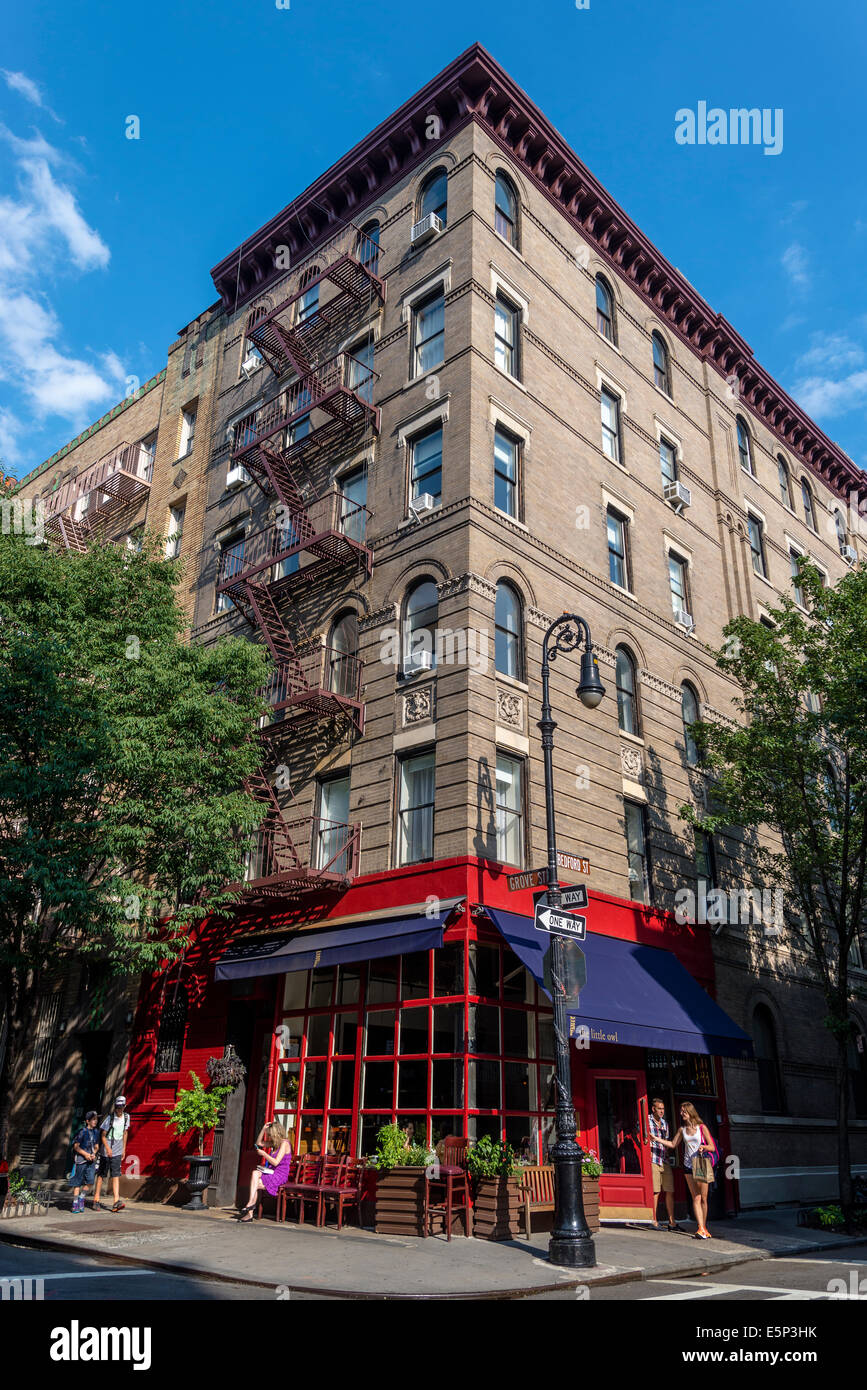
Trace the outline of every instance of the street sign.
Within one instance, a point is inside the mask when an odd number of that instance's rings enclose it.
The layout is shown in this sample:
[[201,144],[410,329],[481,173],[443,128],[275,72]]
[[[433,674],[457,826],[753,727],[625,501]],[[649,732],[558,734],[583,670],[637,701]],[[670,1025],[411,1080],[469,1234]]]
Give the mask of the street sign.
[[560,868],[564,868],[579,873],[586,874],[590,874],[590,860],[584,857],[570,855],[557,851],[557,863]]
[[506,881],[509,891],[517,891],[529,888],[544,887],[548,881],[548,872],[547,868],[533,870],[506,876]]
[[583,940],[586,936],[586,919],[582,916],[555,910],[538,903],[535,910],[534,926],[538,930],[579,940]]
[[[560,889],[560,905],[563,909],[580,908],[588,908],[587,888],[583,883]],[[540,903],[544,906],[548,905],[548,889],[534,893],[534,903]]]

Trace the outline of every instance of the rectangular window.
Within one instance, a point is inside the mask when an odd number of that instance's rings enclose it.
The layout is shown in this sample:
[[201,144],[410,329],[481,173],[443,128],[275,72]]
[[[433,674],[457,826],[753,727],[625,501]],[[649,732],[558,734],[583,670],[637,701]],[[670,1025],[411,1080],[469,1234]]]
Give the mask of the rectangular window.
[[[245,543],[245,537],[243,533],[235,533],[220,540],[220,579],[225,580],[240,572],[243,566],[243,562]],[[216,612],[220,613],[226,611],[232,607],[231,599],[224,593],[219,593],[217,597]]]
[[603,452],[613,461],[621,463],[620,414],[620,399],[603,387],[601,394],[601,409],[602,443]]
[[157,444],[157,435],[156,433],[141,441],[139,447],[139,457],[137,471],[139,477],[150,481],[152,476]]
[[497,508],[513,517],[518,516],[518,480],[519,442],[497,427],[494,438],[494,501]]
[[299,325],[314,317],[317,313],[319,308],[319,296],[320,286],[318,282],[305,290],[298,300],[297,321]]
[[659,447],[660,464],[663,486],[677,481],[677,456],[675,447],[667,440],[660,438]]
[[425,493],[432,495],[436,503],[441,502],[442,488],[442,448],[443,432],[440,426],[414,439],[411,444],[411,497],[413,501]]
[[797,604],[803,608],[806,608],[805,595],[799,577],[799,562],[801,558],[801,554],[791,547],[789,552],[790,560],[790,567],[795,600]]
[[373,369],[374,353],[374,339],[370,335],[366,340],[350,349],[348,384],[350,388],[355,391],[364,402],[369,404],[372,400],[374,379]]
[[184,458],[192,452],[194,446],[196,422],[196,409],[192,407],[182,410],[181,434],[180,439],[179,458]]
[[50,1078],[51,1064],[57,1033],[61,995],[59,991],[41,996],[39,1003],[34,1036],[34,1045],[29,1080],[30,1084],[45,1084]]
[[501,296],[497,295],[495,306],[495,365],[501,370],[514,377],[519,378],[519,311]]
[[609,562],[609,575],[611,582],[624,589],[629,590],[629,573],[627,543],[627,520],[609,507],[607,514],[607,538]]
[[129,532],[126,537],[126,547],[127,551],[137,554],[142,552],[144,532],[144,524],[142,523]]
[[651,900],[651,891],[646,829],[646,812],[644,806],[630,802],[624,802],[630,898],[649,904]]
[[756,574],[763,578],[767,578],[763,539],[763,525],[760,519],[748,513],[747,522],[753,569]]
[[668,560],[669,580],[673,611],[676,615],[678,611],[689,611],[687,580],[687,562],[674,554],[669,552]]
[[712,838],[707,832],[695,829],[695,860],[697,881],[704,883],[708,889],[716,886],[715,857]]
[[435,768],[435,753],[431,751],[402,759],[399,764],[398,812],[398,864],[405,865],[426,861],[433,858]]
[[172,506],[169,510],[169,518],[165,549],[166,559],[173,559],[179,556],[181,549],[185,512],[185,506]]
[[338,487],[342,495],[340,519],[340,531],[351,540],[363,543],[366,534],[367,472],[366,468],[360,468],[338,479]]
[[524,828],[522,774],[522,762],[498,752],[496,767],[496,818],[497,860],[521,868],[524,863]]
[[232,434],[232,452],[239,450],[252,442],[256,435],[256,412],[250,412],[237,421],[231,426]]
[[425,375],[444,361],[444,295],[441,290],[414,308],[413,314],[413,376]]
[[347,846],[349,834],[349,807],[350,781],[349,776],[325,780],[320,783],[320,815],[317,828],[316,862],[318,869],[337,874],[346,874],[349,870],[349,854]]

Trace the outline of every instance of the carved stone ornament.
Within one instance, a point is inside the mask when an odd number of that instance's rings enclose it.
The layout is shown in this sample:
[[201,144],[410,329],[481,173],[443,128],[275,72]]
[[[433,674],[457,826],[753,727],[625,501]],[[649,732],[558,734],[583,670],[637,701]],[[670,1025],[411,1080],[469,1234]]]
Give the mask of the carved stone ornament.
[[520,730],[524,728],[524,702],[520,696],[510,691],[498,689],[496,699],[496,722],[500,725]]
[[434,687],[431,683],[412,690],[404,694],[403,709],[403,726],[411,725],[433,719],[434,711]]
[[620,753],[622,773],[625,778],[634,782],[640,782],[643,774],[643,763],[641,750],[637,747],[621,746]]

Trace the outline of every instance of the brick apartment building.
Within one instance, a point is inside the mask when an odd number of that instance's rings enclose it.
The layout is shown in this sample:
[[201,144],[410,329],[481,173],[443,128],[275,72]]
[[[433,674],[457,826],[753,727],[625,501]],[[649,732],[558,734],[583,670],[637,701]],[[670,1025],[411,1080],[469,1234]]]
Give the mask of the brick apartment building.
[[[602,1215],[647,1214],[652,1203],[646,1121],[649,1098],[691,1099],[740,1165],[739,1183],[718,1183],[719,1209],[834,1194],[834,1067],[821,996],[805,982],[793,932],[677,923],[674,893],[698,879],[737,889],[753,882],[737,838],[694,839],[677,810],[704,795],[690,724],[699,715],[730,712],[733,691],[709,655],[732,616],[760,617],[792,588],[793,556],[808,553],[835,583],[864,544],[847,530],[847,505],[865,495],[864,476],[757,364],[746,344],[633,225],[526,96],[480,46],[473,46],[212,271],[220,301],[173,347],[165,380],[146,523],[170,536],[181,503],[193,641],[246,632],[275,655],[257,794],[264,810],[236,919],[203,927],[168,976],[142,982],[125,1075],[141,1169],[155,1185],[184,1173],[160,1113],[207,1059],[232,1042],[250,1068],[217,1141],[217,1191],[228,1201],[252,1166],[251,1140],[267,1115],[291,1126],[299,1151],[369,1152],[378,1124],[396,1117],[434,1140],[448,1132],[503,1135],[533,1159],[544,1156],[553,1125],[551,1012],[530,889],[510,893],[505,874],[545,863],[544,795],[538,731],[542,637],[558,613],[577,612],[589,623],[607,697],[591,712],[577,701],[578,655],[554,662],[555,793],[564,882],[588,882],[587,985],[573,981],[576,1042],[572,1075],[581,1142],[603,1156]],[[863,1054],[852,1053],[854,1162],[867,1167],[867,1088]],[[190,402],[198,402],[193,466],[178,454]],[[867,1002],[862,989],[853,1017],[867,1034]]]

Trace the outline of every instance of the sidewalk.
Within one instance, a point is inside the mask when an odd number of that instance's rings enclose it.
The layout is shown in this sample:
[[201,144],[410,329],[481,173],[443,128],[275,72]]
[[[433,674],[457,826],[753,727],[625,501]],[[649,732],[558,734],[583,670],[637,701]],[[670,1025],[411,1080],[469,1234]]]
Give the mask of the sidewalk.
[[450,1243],[442,1236],[424,1239],[382,1236],[350,1226],[338,1233],[333,1227],[278,1225],[268,1218],[241,1226],[227,1210],[193,1214],[160,1205],[138,1203],[115,1215],[107,1211],[74,1216],[69,1210],[52,1208],[46,1217],[4,1222],[0,1230],[0,1275],[3,1267],[2,1242],[110,1259],[277,1289],[312,1291],[353,1298],[466,1299],[512,1297],[564,1288],[717,1271],[745,1261],[844,1247],[858,1241],[796,1227],[794,1210],[751,1213],[737,1220],[718,1223],[713,1241],[697,1242],[686,1229],[680,1234],[623,1224],[603,1227],[595,1240],[598,1265],[590,1270],[564,1270],[547,1263],[548,1232],[497,1243],[454,1236]]

